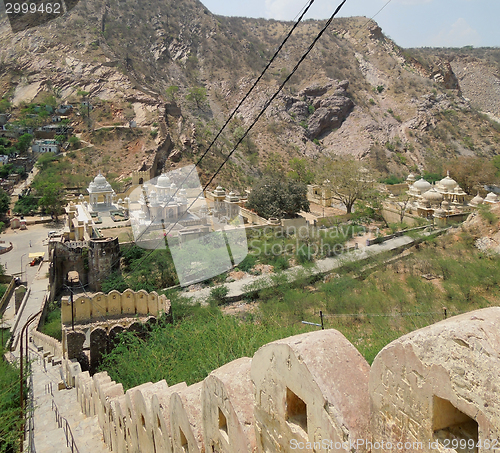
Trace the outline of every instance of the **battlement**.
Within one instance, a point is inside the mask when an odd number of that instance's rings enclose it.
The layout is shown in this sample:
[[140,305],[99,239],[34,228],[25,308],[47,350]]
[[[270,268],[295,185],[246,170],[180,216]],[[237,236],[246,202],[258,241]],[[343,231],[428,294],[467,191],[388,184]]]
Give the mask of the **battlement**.
[[[84,296],[80,296],[73,301],[73,321],[76,323],[86,323],[98,321],[109,318],[115,318],[128,317],[136,315],[140,315],[144,316],[148,315],[157,316],[162,313],[170,313],[170,301],[163,295],[159,295],[155,292],[149,293],[143,290],[135,292],[128,289],[121,293],[117,291],[112,291],[108,294],[98,293],[90,297]],[[69,296],[64,296],[61,302],[61,320],[62,324],[68,324],[72,322],[72,317],[71,302]]]
[[500,392],[497,384],[500,371],[500,307],[493,307],[458,316],[408,334],[386,346],[375,359],[371,368],[351,343],[337,330],[326,330],[299,335],[270,343],[259,349],[253,357],[235,360],[214,371],[202,382],[189,386],[183,383],[171,387],[164,381],[143,384],[126,392],[104,372],[90,376],[88,372],[75,375],[78,400],[86,415],[97,415],[106,443],[112,451],[125,452],[165,451],[170,452],[281,452],[286,451],[329,452],[334,451],[369,452],[395,450],[433,452],[442,451],[454,441],[471,447],[460,450],[481,453],[500,446]]

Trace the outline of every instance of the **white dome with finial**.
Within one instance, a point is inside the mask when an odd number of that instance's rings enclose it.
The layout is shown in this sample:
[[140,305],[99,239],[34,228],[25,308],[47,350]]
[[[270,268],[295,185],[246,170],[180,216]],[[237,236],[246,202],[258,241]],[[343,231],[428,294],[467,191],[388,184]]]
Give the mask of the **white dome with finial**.
[[162,173],[158,178],[157,182],[157,186],[163,188],[169,188],[171,183],[169,178],[168,177],[165,173]]
[[445,191],[449,192],[453,192],[454,190],[458,185],[458,183],[449,176],[449,170],[446,177],[439,182],[438,187]]
[[420,191],[420,193],[424,193],[429,190],[431,189],[431,184],[427,181],[425,179],[421,178],[420,180],[416,181],[412,186]]

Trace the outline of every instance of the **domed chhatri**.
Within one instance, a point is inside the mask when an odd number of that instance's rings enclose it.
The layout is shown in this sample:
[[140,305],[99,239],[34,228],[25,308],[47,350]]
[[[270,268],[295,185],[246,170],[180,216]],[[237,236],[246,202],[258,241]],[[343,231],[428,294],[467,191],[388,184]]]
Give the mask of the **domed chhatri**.
[[103,175],[99,171],[99,173],[89,185],[87,189],[89,196],[91,206],[95,207],[99,204],[99,199],[102,195],[104,205],[109,208],[112,204],[112,199],[115,193],[111,186]]
[[443,200],[443,195],[438,192],[435,188],[432,188],[432,189],[426,192],[422,195],[422,198],[432,204],[440,204]]
[[437,186],[440,191],[447,192],[452,192],[458,187],[458,183],[449,176],[449,170],[446,177],[439,182]]
[[478,193],[469,203],[470,206],[476,207],[482,204],[483,204],[484,200]]
[[495,193],[491,192],[490,193],[489,192],[484,200],[485,203],[497,203],[499,202],[498,197]]
[[165,173],[162,173],[158,179],[157,182],[157,186],[163,188],[169,188],[171,183],[170,179],[168,177]]
[[422,194],[431,189],[431,184],[427,181],[425,179],[421,178],[420,180],[416,181],[413,185],[414,188],[420,191],[421,195]]
[[416,180],[415,176],[411,173],[410,173],[407,178],[406,180],[409,184],[413,184]]

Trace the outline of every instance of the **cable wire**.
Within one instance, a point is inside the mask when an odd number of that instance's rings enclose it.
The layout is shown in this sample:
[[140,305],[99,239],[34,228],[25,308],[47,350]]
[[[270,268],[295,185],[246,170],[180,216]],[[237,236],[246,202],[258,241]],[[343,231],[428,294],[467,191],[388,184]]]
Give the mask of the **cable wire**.
[[[314,2],[316,0],[310,0],[306,7],[302,8],[300,16],[291,29],[264,69],[243,98],[232,112],[224,124],[203,154],[196,163],[193,169],[186,177],[184,181],[188,179],[196,167],[198,167],[203,159],[208,153],[239,109],[247,99],[275,60],[282,49]],[[236,145],[213,176],[200,193],[200,195],[205,191],[227,162],[241,142],[245,139],[251,129],[277,95],[296,70],[298,65],[291,74],[287,77],[285,81],[280,87],[276,93],[265,106],[263,111],[258,116],[256,120],[239,140]],[[143,262],[155,250],[162,244],[160,240],[157,246],[137,263],[134,265],[134,269]],[[153,223],[152,221],[140,234],[135,240],[136,243],[149,229]],[[345,0],[337,9],[327,23],[327,27],[334,17],[346,1]],[[171,232],[173,228],[177,225],[180,219],[177,219],[168,232]],[[179,187],[171,197],[173,198],[182,186],[182,182]],[[195,199],[188,208],[188,210],[193,206],[197,198]],[[312,50],[311,46],[306,53],[305,56]],[[319,38],[317,37],[314,42],[313,47]],[[299,65],[305,57],[298,62]],[[325,29],[319,34],[322,35]]]
[[[230,152],[211,178],[205,185],[200,193],[200,195],[205,191],[217,176],[239,146],[243,141],[271,104],[281,92],[286,84],[295,73],[303,62],[308,56],[330,25],[333,20],[347,0],[343,0],[328,20],[305,52],[296,64],[294,68],[282,83],[277,90],[266,103],[257,116]],[[155,251],[161,243],[159,242],[157,247],[151,250],[146,256],[139,260],[135,268],[139,265]],[[166,237],[178,223],[180,219],[175,221],[166,234]],[[198,198],[197,196],[192,203],[188,207],[186,213],[192,207]],[[301,16],[301,19],[307,11],[307,8]],[[239,108],[243,101],[238,106],[233,113]],[[286,39],[288,39],[295,26],[294,27]],[[260,80],[264,73],[262,73],[258,80]],[[266,70],[269,66],[269,63],[266,67]],[[310,5],[312,4],[313,0],[311,0]],[[224,127],[226,126],[229,120],[228,120]],[[210,146],[214,143],[215,139],[214,140]],[[216,138],[221,134],[219,133]],[[204,155],[209,151],[207,150]]]
[[[224,124],[203,154],[198,160],[194,166],[194,167],[185,178],[183,182],[179,186],[179,187],[171,197],[172,198],[176,195],[182,186],[182,185],[191,175],[196,167],[199,167],[201,161],[205,158],[229,123],[234,117],[241,106],[246,101],[277,57],[284,46],[314,2],[316,0],[309,0],[307,6],[302,8],[302,15],[299,11],[300,16],[286,36],[264,69],[234,110],[233,110]],[[142,237],[153,223],[151,222],[138,237],[136,241]],[[177,222],[173,225],[177,224]]]

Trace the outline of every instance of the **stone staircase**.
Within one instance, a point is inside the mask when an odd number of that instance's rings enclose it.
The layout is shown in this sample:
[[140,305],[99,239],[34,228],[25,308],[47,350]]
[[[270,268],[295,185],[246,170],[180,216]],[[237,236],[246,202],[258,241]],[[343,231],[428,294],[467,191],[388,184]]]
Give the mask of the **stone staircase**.
[[61,376],[61,364],[51,365],[44,356],[43,352],[36,352],[32,350],[30,356],[32,360],[32,366],[34,389],[34,442],[37,453],[64,453],[68,452],[91,453],[110,452],[103,440],[102,432],[98,424],[97,416],[88,417],[82,414],[76,395],[76,388],[66,389]]

